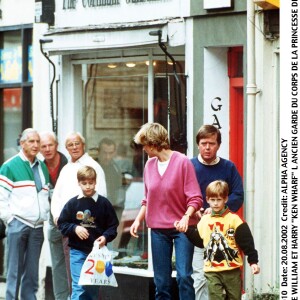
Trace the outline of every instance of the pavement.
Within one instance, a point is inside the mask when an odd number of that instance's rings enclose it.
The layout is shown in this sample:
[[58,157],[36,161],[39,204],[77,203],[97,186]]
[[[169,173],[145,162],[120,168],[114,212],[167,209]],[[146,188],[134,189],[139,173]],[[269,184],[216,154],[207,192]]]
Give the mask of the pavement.
[[[48,284],[45,288],[41,287],[37,293],[37,299],[42,300],[40,299],[47,300],[54,300],[54,298],[52,288],[52,282],[51,280],[51,285],[50,287],[48,282]],[[4,282],[0,282],[0,300],[5,300],[5,295],[6,283]]]
[[4,282],[0,282],[0,298],[1,300],[5,299],[5,290],[6,284]]

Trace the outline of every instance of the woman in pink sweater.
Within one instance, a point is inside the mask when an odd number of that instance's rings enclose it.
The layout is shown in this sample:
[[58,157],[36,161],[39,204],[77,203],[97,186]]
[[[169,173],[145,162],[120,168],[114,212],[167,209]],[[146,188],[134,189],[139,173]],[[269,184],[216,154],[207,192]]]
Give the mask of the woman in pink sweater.
[[[145,197],[142,201],[141,209],[130,229],[131,236],[137,237],[137,231],[142,221],[146,218],[147,225],[151,230],[151,240],[154,275],[154,280],[156,287],[156,299],[172,299],[172,256],[173,246],[175,245],[176,268],[177,274],[177,281],[180,299],[187,299],[191,300],[195,299],[195,294],[193,286],[192,271],[193,246],[189,241],[184,233],[187,229],[189,225],[194,225],[198,223],[197,218],[193,215],[195,211],[199,210],[202,204],[202,197],[193,166],[190,161],[184,154],[171,150],[167,130],[161,125],[157,123],[148,123],[143,125],[134,138],[135,143],[143,145],[143,150],[148,154],[149,158],[145,166],[144,173]],[[174,222],[179,220],[178,227],[181,232],[177,231],[174,226]]]

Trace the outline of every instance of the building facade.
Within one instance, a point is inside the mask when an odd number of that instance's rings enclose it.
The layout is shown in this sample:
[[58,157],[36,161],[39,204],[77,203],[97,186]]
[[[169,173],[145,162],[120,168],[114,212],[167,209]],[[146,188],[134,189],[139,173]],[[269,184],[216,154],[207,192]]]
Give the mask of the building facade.
[[[119,254],[115,262],[115,270],[120,281],[118,294],[126,295],[129,283],[137,279],[151,290],[152,266],[149,233],[145,225],[140,228],[140,239],[134,240],[128,235],[129,227],[134,219],[143,196],[143,167],[147,158],[140,148],[132,144],[132,138],[140,126],[146,122],[159,122],[169,129],[172,149],[185,153],[190,157],[196,155],[195,134],[203,123],[213,124],[221,129],[223,140],[219,155],[234,161],[243,177],[246,197],[242,213],[252,229],[261,263],[262,273],[253,279],[246,265],[245,270],[245,289],[249,295],[278,288],[279,269],[277,264],[279,255],[277,231],[279,227],[278,215],[279,205],[278,175],[279,163],[277,146],[279,142],[278,130],[279,124],[279,5],[271,4],[267,7],[256,1],[158,0],[106,0],[88,1],[65,0],[47,1],[29,2],[35,9],[35,22],[33,26],[33,87],[32,116],[33,126],[40,130],[52,129],[57,132],[60,144],[64,145],[64,137],[71,131],[81,131],[85,137],[87,150],[97,160],[99,155],[98,147],[101,139],[107,137],[115,142],[118,150],[115,161],[119,163],[123,174],[129,174],[121,188],[124,205],[117,241],[110,247]],[[136,295],[146,292],[138,286],[135,291]],[[112,290],[107,292],[107,296],[117,299]],[[272,214],[264,213],[271,208]]]
[[[22,2],[18,1],[0,1],[0,55],[1,59],[0,88],[0,164],[18,152],[18,141],[22,128],[31,127],[32,121],[32,101],[33,79],[33,52],[32,43],[34,14],[32,1],[26,1]],[[0,281],[5,280],[5,240],[0,242]]]

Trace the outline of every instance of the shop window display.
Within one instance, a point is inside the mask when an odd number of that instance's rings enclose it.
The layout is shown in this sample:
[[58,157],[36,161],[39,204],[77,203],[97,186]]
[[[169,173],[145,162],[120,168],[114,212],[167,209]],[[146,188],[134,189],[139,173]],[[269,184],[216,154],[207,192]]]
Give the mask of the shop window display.
[[117,238],[108,247],[114,254],[114,265],[142,269],[148,269],[148,230],[145,223],[140,226],[138,239],[131,238],[129,229],[137,214],[144,194],[143,171],[147,158],[141,146],[136,145],[133,141],[133,137],[140,127],[148,121],[148,87],[153,85],[153,119],[167,127],[172,127],[170,140],[176,143],[176,136],[179,128],[176,122],[178,109],[174,106],[180,104],[182,109],[185,110],[185,103],[176,103],[174,88],[175,81],[172,72],[172,66],[166,66],[165,61],[156,61],[153,65],[154,76],[153,83],[149,82],[148,69],[149,63],[142,61],[129,64],[123,63],[102,63],[86,65],[84,69],[83,81],[86,140],[89,152],[100,164],[105,172],[108,194],[108,198],[114,206],[120,221]]

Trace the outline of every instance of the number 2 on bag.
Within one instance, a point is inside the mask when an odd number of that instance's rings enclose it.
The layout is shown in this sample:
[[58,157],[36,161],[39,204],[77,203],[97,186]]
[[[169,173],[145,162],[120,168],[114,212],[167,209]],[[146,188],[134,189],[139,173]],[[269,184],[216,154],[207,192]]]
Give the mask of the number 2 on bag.
[[91,271],[94,267],[94,265],[95,261],[92,259],[88,259],[87,261],[92,263],[91,267],[86,270],[85,273],[88,274],[92,275],[95,274]]

